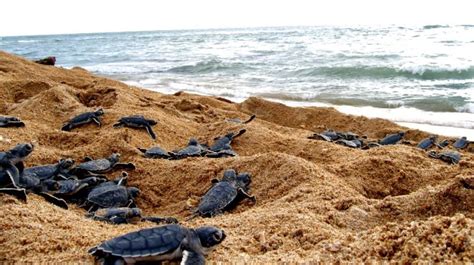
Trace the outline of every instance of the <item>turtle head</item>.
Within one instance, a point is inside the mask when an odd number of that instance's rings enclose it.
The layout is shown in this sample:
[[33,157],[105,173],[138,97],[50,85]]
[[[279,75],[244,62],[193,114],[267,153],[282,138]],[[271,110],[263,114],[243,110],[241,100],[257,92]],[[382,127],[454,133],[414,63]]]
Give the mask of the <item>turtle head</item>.
[[224,173],[222,180],[223,181],[235,181],[237,176],[237,174],[235,170],[233,169],[227,169]]
[[223,230],[213,226],[203,226],[196,229],[195,230],[198,236],[202,246],[205,248],[210,248],[217,245],[223,241],[226,237],[226,235]]
[[134,187],[128,187],[127,190],[129,194],[129,195],[131,198],[135,198],[139,195],[140,191],[138,188]]
[[113,153],[108,159],[110,162],[115,163],[119,162],[120,158],[120,154],[118,153]]
[[398,134],[402,137],[404,137],[406,133],[404,132],[399,132]]
[[190,138],[189,143],[188,141],[188,146],[195,146],[199,145],[199,144],[198,140],[194,138]]
[[251,182],[251,176],[249,173],[245,172],[246,173],[241,173],[237,176],[236,180],[237,186],[245,190],[247,190]]
[[429,138],[430,140],[435,141],[437,140],[437,136],[435,135],[430,135]]
[[24,160],[34,149],[34,148],[33,144],[29,143],[24,143],[26,144],[19,144],[17,145],[9,151],[10,156],[13,164]]
[[138,208],[129,208],[127,213],[127,217],[130,218],[142,217],[141,216],[141,210]]
[[96,116],[100,116],[104,115],[104,110],[101,108],[100,108],[96,110],[95,113]]
[[63,169],[67,169],[73,166],[75,162],[73,159],[69,158],[65,159],[60,159],[58,162],[60,168]]

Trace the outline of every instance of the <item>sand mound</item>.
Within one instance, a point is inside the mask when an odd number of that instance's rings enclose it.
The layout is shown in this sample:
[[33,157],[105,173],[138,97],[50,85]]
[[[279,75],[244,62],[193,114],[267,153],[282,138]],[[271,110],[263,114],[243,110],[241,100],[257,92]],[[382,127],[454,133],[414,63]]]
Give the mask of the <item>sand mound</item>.
[[[143,191],[136,202],[147,215],[171,215],[183,220],[190,215],[190,209],[210,186],[211,179],[221,177],[225,169],[231,168],[252,173],[251,193],[257,196],[257,204],[244,200],[235,210],[213,218],[197,218],[183,224],[193,227],[206,224],[221,226],[229,236],[207,259],[214,261],[266,263],[270,262],[355,261],[373,261],[388,260],[441,262],[474,260],[474,214],[474,154],[463,151],[461,164],[451,165],[427,157],[425,153],[407,144],[368,150],[354,150],[331,143],[307,139],[310,134],[330,128],[343,131],[351,131],[375,140],[391,132],[407,131],[407,140],[415,143],[429,134],[400,127],[386,120],[344,115],[330,108],[293,108],[256,98],[237,104],[221,98],[197,96],[185,93],[166,95],[128,86],[119,82],[95,76],[80,68],[70,70],[39,65],[0,51],[0,114],[19,116],[26,124],[25,128],[0,129],[0,149],[5,150],[20,142],[34,142],[37,148],[26,162],[28,166],[54,162],[61,158],[70,157],[79,161],[86,155],[99,158],[120,151],[123,161],[135,162],[137,169],[130,173],[130,183]],[[89,220],[84,217],[84,210],[74,206],[69,210],[60,209],[31,194],[26,204],[8,195],[0,195],[0,262],[94,262],[86,250],[105,239],[154,224],[150,223],[115,226]],[[158,145],[168,150],[177,149],[186,145],[191,136],[209,144],[217,136],[246,128],[247,132],[234,141],[233,146],[240,156],[220,159],[190,158],[176,161],[144,159],[136,148]],[[120,116],[139,114],[160,121],[154,128],[158,137],[155,142],[142,130],[111,127]],[[105,109],[102,128],[93,124],[68,132],[59,131],[63,123],[76,114],[100,107]],[[256,114],[258,119],[246,125],[227,122],[229,118],[247,119],[250,114]],[[109,178],[117,176],[120,172],[111,172]]]

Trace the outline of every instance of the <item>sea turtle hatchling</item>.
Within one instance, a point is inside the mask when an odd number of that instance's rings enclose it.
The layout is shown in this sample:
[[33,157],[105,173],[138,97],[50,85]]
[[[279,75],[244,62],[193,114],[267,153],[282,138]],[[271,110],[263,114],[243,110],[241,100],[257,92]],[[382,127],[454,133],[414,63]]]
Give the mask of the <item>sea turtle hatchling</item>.
[[209,150],[213,152],[219,152],[219,151],[232,149],[230,145],[234,139],[242,135],[246,132],[246,129],[242,129],[236,133],[232,132],[228,133],[222,137],[218,137],[214,138],[214,143],[210,146]]
[[204,226],[194,229],[188,228],[175,224],[167,225],[144,229],[122,235],[103,242],[97,246],[90,249],[88,252],[100,260],[102,264],[133,264],[139,262],[152,262],[177,259],[182,257],[181,264],[187,265],[196,264],[206,264],[205,255],[226,238],[226,235],[223,230],[212,226]]
[[207,147],[207,146],[200,144],[197,139],[193,138],[192,137],[189,141],[187,146],[179,150],[177,150],[170,152],[169,153],[173,159],[181,159],[189,157],[197,157],[204,156],[209,151]]
[[352,140],[338,139],[340,140],[336,140],[335,143],[338,144],[352,148],[360,148],[362,146],[362,142],[361,141],[357,139]]
[[77,127],[93,122],[97,124],[100,128],[101,124],[100,116],[104,115],[104,112],[102,108],[101,108],[97,110],[92,112],[86,112],[78,115],[69,120],[61,129],[61,130],[65,131],[69,131],[76,127]]
[[386,135],[379,143],[382,145],[393,145],[400,141],[404,136],[405,134],[405,132],[398,132],[400,133]]
[[138,148],[139,151],[142,152],[145,157],[150,158],[158,158],[167,159],[171,158],[171,154],[163,149],[157,146],[156,146],[149,149],[142,148]]
[[430,137],[426,138],[421,141],[420,142],[417,146],[419,148],[423,150],[426,150],[430,148],[434,145],[437,145],[436,140],[437,142],[437,136],[431,135]]
[[341,137],[339,133],[333,130],[327,130],[321,133],[315,133],[312,135],[307,138],[309,139],[322,140],[330,142],[333,141],[337,140]]
[[224,173],[222,180],[213,179],[212,181],[213,185],[206,193],[201,200],[192,217],[197,216],[211,217],[221,213],[226,210],[232,207],[242,199],[242,197],[251,199],[255,204],[256,200],[256,197],[248,194],[249,186],[251,182],[251,176],[247,173],[242,173],[237,175],[236,171],[232,169],[227,169]]
[[23,160],[32,152],[34,148],[32,144],[26,143],[28,144],[19,144],[10,150],[5,152],[0,152],[0,193],[10,194],[24,201],[28,200],[27,199],[26,190],[20,187],[20,176],[23,170]]
[[89,212],[97,208],[127,207],[133,205],[134,199],[140,192],[139,188],[133,187],[127,187],[123,186],[122,180],[117,183],[113,181],[109,181],[101,184],[94,188],[90,191],[87,197],[87,201],[90,206]]
[[4,116],[0,116],[0,127],[24,127],[25,125],[20,119],[16,117]]
[[433,158],[439,159],[446,162],[450,164],[456,164],[460,162],[461,158],[461,154],[457,152],[453,151],[447,151],[439,153],[433,150],[433,151],[428,152],[428,156],[432,157]]
[[152,139],[156,139],[156,135],[153,131],[151,126],[157,125],[157,121],[150,119],[146,119],[144,116],[140,115],[131,115],[133,116],[121,117],[117,123],[112,126],[116,128],[117,128],[125,126],[127,127],[136,128],[145,128]]
[[114,153],[107,158],[98,159],[94,160],[92,158],[88,157],[85,158],[85,162],[81,163],[71,170],[71,173],[74,174],[83,176],[91,173],[94,174],[100,174],[108,172],[115,168],[134,170],[135,169],[135,165],[131,163],[119,163],[120,157],[120,153]]
[[107,208],[99,209],[92,213],[85,215],[95,220],[106,222],[114,224],[122,224],[135,223],[139,221],[150,221],[158,224],[167,223],[169,224],[174,223],[178,223],[178,220],[176,218],[168,217],[143,217],[141,210],[138,208],[118,207],[120,208]]
[[67,178],[69,174],[68,174],[67,170],[71,168],[74,164],[74,160],[67,158],[69,159],[61,159],[55,164],[43,165],[27,168],[24,169],[23,174],[25,176],[34,176],[41,180],[51,179],[57,177],[63,178],[63,179]]
[[453,147],[457,149],[465,149],[471,142],[467,140],[467,137],[463,137],[465,136],[462,137],[458,139],[454,142]]

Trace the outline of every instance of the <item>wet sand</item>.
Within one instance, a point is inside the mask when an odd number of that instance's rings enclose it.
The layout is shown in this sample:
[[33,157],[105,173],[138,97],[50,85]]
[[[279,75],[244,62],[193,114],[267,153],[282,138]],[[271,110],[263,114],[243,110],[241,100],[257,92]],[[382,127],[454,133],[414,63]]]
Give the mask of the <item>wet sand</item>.
[[[208,261],[221,262],[250,263],[363,261],[440,262],[466,262],[474,260],[474,156],[472,148],[462,151],[462,162],[454,166],[431,158],[413,145],[402,144],[366,150],[355,150],[331,143],[307,139],[310,134],[329,128],[340,131],[351,131],[375,140],[402,130],[407,132],[406,139],[414,144],[430,134],[421,131],[402,127],[389,121],[342,114],[331,108],[294,108],[256,98],[250,98],[239,104],[223,99],[182,93],[167,95],[125,85],[117,81],[95,76],[80,68],[69,70],[36,64],[21,58],[0,52],[0,114],[20,117],[27,125],[23,128],[0,128],[0,148],[4,151],[21,142],[33,142],[37,148],[26,161],[27,166],[50,163],[67,156],[79,161],[86,155],[99,159],[117,151],[122,154],[122,161],[136,163],[137,169],[130,173],[129,185],[139,187],[142,192],[137,200],[138,206],[148,215],[175,216],[186,226],[193,227],[205,224],[218,226],[224,229],[229,237],[208,256]],[[116,226],[90,220],[84,217],[85,211],[73,205],[68,211],[57,207],[32,194],[26,204],[8,195],[0,195],[0,262],[77,262],[94,263],[86,250],[102,241],[127,232],[155,225],[151,223]],[[220,177],[227,168],[250,172],[253,176],[250,192],[257,197],[257,204],[244,201],[234,210],[213,218],[196,218],[187,222],[183,220],[191,214],[191,209],[210,186],[211,179]],[[158,145],[168,150],[184,147],[190,138],[194,137],[203,142],[210,142],[217,136],[244,128],[248,131],[232,143],[239,157],[215,159],[205,158],[189,158],[175,161],[145,159],[136,148]],[[122,116],[140,114],[159,121],[154,130],[158,137],[154,142],[144,130],[125,128],[114,129],[112,125]],[[100,107],[105,109],[102,128],[92,124],[67,132],[59,130],[71,116]],[[256,113],[257,119],[246,125],[227,122],[229,118],[245,118]],[[118,171],[109,174],[110,179],[118,175]]]

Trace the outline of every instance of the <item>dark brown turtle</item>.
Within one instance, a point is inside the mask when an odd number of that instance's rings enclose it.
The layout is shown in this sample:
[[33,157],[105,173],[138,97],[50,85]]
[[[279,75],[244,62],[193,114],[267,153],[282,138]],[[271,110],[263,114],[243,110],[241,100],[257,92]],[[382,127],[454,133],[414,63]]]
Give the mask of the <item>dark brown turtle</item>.
[[104,112],[102,108],[92,112],[86,112],[78,115],[74,117],[65,124],[61,129],[61,130],[65,131],[69,131],[76,127],[77,127],[90,123],[94,122],[95,123],[100,127],[102,125],[101,121],[100,116],[104,115]]
[[116,128],[117,128],[125,126],[127,127],[136,128],[145,128],[152,139],[156,139],[156,135],[153,131],[151,127],[157,124],[157,121],[150,119],[148,119],[141,115],[131,115],[133,116],[121,117],[117,123],[112,126]]

